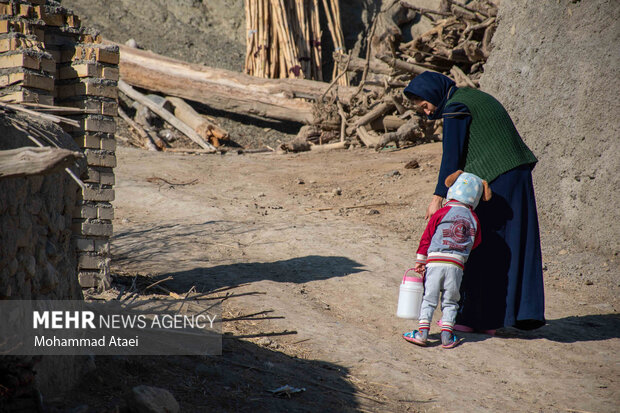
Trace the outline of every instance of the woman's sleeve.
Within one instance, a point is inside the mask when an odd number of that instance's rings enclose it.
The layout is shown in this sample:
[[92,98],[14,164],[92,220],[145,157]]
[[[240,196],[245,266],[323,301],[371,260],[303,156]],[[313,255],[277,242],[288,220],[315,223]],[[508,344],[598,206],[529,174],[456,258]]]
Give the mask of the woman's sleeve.
[[464,167],[464,149],[468,134],[469,126],[471,119],[468,108],[464,105],[459,103],[455,103],[448,106],[444,109],[443,120],[443,124],[442,157],[438,179],[434,194],[445,198],[448,190],[444,183],[447,176],[456,171]]

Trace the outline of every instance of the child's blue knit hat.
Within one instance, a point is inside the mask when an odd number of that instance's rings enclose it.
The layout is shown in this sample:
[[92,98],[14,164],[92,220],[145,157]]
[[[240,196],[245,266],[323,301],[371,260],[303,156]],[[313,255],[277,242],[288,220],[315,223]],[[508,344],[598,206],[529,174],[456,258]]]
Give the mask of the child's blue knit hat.
[[479,202],[484,190],[482,179],[472,173],[463,172],[458,177],[456,181],[449,187],[447,195],[447,200],[456,200],[470,206],[475,209]]

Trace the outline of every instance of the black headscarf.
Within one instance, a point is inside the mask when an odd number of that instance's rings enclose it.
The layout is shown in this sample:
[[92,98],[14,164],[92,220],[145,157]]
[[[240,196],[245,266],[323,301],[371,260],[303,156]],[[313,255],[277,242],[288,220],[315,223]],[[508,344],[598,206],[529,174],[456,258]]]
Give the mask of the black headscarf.
[[432,120],[439,119],[443,112],[445,105],[448,100],[457,89],[455,82],[449,78],[439,73],[427,71],[415,77],[408,85],[403,92],[410,100],[416,96],[433,104],[437,108],[433,114],[427,117]]

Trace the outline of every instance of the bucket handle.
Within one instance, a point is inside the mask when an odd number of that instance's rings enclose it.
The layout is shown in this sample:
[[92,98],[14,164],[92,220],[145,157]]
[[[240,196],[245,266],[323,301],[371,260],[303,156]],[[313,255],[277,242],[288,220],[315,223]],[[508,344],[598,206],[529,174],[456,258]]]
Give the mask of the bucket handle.
[[[408,272],[410,271],[414,271],[414,268],[410,268],[406,270],[403,277],[402,283],[404,283],[407,277]],[[424,274],[419,275],[418,273],[414,273],[416,274],[415,278],[421,278],[422,282],[424,279]]]

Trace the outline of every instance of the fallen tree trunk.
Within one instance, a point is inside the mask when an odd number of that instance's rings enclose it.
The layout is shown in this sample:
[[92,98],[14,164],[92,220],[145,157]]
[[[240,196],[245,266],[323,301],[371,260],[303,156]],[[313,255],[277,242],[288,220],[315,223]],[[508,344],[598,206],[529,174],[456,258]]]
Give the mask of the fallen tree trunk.
[[46,147],[25,147],[11,150],[0,151],[0,178],[13,177],[18,177],[30,175],[49,174],[58,171],[73,164],[77,159],[85,157],[81,152],[76,152],[65,149]]
[[[120,75],[125,82],[138,87],[202,103],[217,109],[247,115],[257,115],[270,118],[305,123],[314,123],[313,103],[297,98],[318,99],[328,87],[328,83],[299,79],[265,79],[234,72],[176,60],[147,51],[132,48],[122,45],[118,45],[120,49]],[[338,86],[337,91],[339,100],[348,103],[356,89],[352,87]]]

